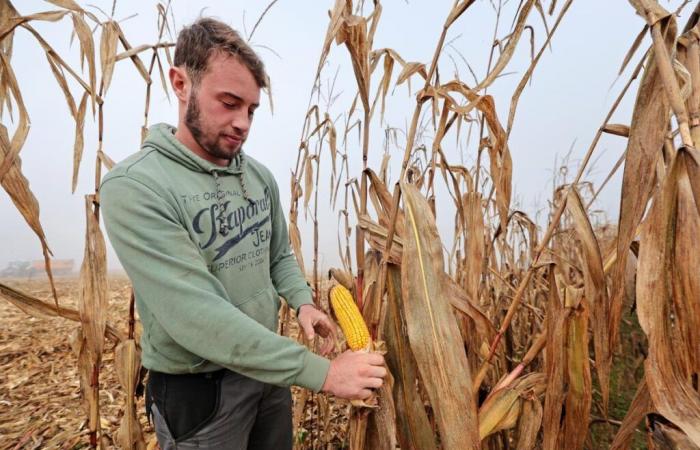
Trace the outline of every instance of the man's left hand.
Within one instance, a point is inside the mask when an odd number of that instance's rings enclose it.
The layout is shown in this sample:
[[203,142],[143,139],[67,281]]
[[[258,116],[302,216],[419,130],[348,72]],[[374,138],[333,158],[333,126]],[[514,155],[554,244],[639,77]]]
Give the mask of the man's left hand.
[[320,350],[323,356],[327,355],[335,348],[336,334],[336,326],[328,316],[313,305],[309,304],[303,304],[298,311],[297,319],[307,338],[311,343],[317,334],[325,339]]

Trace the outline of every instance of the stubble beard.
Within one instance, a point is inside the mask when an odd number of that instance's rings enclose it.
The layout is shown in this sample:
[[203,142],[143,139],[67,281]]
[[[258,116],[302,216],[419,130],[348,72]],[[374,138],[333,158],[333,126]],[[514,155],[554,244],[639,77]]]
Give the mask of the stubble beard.
[[208,136],[203,129],[201,121],[201,112],[198,104],[198,100],[195,88],[191,92],[185,116],[185,124],[190,131],[195,141],[209,154],[216,158],[230,160],[241,150],[242,145],[235,149],[231,150],[227,150],[218,145],[218,134],[215,136]]

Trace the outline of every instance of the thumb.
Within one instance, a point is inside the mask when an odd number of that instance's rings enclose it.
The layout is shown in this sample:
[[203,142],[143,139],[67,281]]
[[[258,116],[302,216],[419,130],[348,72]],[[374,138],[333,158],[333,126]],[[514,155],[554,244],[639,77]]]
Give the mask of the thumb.
[[313,323],[309,320],[310,321],[306,321],[304,325],[304,329],[306,333],[307,340],[311,341],[315,338],[315,333]]

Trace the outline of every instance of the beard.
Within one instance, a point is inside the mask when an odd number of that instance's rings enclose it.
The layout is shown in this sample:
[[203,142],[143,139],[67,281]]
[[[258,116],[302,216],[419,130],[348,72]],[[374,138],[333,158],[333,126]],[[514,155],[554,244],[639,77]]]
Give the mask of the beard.
[[208,153],[214,157],[217,158],[230,160],[238,154],[242,147],[242,144],[236,148],[229,149],[222,147],[219,143],[220,134],[216,132],[212,132],[205,130],[202,122],[198,99],[195,88],[191,92],[185,116],[185,124],[190,131],[195,141]]

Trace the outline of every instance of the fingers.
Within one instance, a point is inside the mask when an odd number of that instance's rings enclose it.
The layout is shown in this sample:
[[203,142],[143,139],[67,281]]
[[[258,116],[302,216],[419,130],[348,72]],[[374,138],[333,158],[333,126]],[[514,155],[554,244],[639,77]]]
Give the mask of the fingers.
[[361,390],[360,390],[357,396],[360,400],[363,400],[368,398],[372,395],[372,391],[368,389],[363,389]]
[[367,363],[374,366],[383,366],[384,364],[384,358],[381,354],[372,352],[365,354]]
[[385,367],[381,366],[369,366],[364,372],[363,374],[368,377],[377,378],[382,378],[386,377],[387,373],[387,371]]
[[331,353],[335,346],[335,341],[334,339],[324,338],[323,346],[322,347],[321,352],[322,356],[326,356]]
[[380,388],[383,384],[384,383],[383,379],[379,378],[369,378],[366,384],[366,387],[376,389]]

